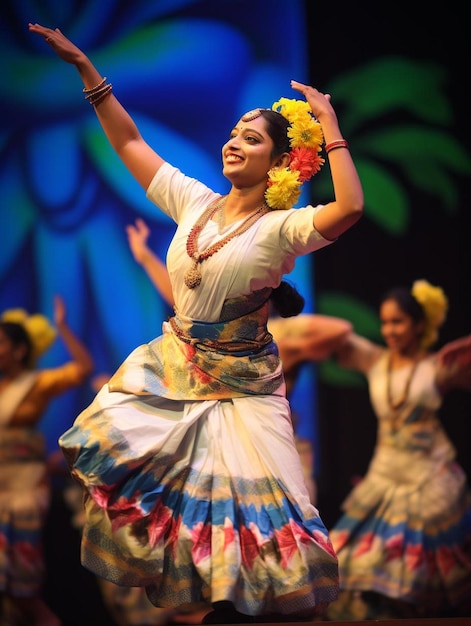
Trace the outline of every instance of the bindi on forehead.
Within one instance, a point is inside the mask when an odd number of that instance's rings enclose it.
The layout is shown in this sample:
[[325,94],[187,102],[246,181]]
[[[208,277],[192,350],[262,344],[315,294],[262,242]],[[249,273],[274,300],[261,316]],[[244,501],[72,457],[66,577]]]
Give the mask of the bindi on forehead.
[[233,132],[241,133],[251,133],[259,135],[260,137],[264,137],[266,133],[265,132],[265,127],[263,118],[260,119],[262,123],[258,123],[258,121],[253,124],[249,123],[243,123],[242,117],[233,128]]

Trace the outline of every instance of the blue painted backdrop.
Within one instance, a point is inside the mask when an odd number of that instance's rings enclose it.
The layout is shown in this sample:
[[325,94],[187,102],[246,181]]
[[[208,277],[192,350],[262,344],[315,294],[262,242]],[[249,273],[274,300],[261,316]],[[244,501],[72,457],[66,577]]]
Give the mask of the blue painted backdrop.
[[[27,23],[32,21],[58,28],[89,53],[100,71],[113,83],[114,92],[129,110],[146,138],[168,160],[222,192],[228,187],[221,173],[220,149],[234,123],[242,113],[257,106],[269,106],[281,97],[297,97],[288,84],[291,78],[308,81],[304,3],[297,0],[278,1],[164,0],[49,2],[42,0],[9,0],[0,7],[0,55],[2,59],[0,155],[0,311],[15,306],[51,315],[53,294],[61,294],[67,304],[69,323],[90,348],[96,363],[96,372],[112,372],[135,346],[159,334],[162,321],[170,312],[128,250],[124,226],[142,215],[151,227],[153,248],[163,257],[174,225],[145,199],[144,194],[107,145],[91,106],[83,99],[82,84],[75,69],[61,62],[40,38],[29,33]],[[51,451],[56,448],[56,440],[93,396],[88,386],[54,401],[41,423]],[[293,401],[302,435],[314,438],[316,416],[312,368],[302,375]],[[302,259],[291,278],[307,298],[305,311],[313,311],[311,258]],[[58,364],[66,358],[63,346],[58,341],[40,363],[45,366]],[[306,189],[299,203],[309,202]]]

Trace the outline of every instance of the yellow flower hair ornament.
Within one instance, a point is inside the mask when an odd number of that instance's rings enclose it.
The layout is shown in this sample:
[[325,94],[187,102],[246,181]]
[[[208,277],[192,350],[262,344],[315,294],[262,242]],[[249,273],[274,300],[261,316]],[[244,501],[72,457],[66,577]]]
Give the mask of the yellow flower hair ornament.
[[30,339],[32,346],[32,364],[34,364],[37,360],[53,343],[57,335],[57,331],[47,318],[41,314],[37,314],[29,315],[24,309],[18,308],[16,309],[10,309],[5,311],[0,318],[2,322],[9,322],[19,324],[25,329]]
[[411,293],[424,310],[426,322],[424,332],[421,341],[422,347],[427,348],[434,344],[438,338],[438,329],[445,321],[448,309],[448,300],[442,288],[433,285],[424,279],[413,282]]
[[291,148],[289,166],[285,168],[275,168],[269,171],[265,199],[269,207],[273,209],[290,209],[300,198],[302,184],[312,178],[321,168],[325,161],[320,155],[324,139],[321,126],[313,115],[309,105],[306,101],[282,98],[272,105],[272,109],[284,116],[290,123],[288,134]]

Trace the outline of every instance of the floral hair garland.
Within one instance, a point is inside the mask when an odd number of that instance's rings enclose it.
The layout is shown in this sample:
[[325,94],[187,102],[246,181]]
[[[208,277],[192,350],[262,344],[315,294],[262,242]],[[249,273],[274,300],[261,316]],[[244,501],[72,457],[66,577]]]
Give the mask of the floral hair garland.
[[57,333],[56,329],[52,326],[47,318],[41,314],[36,314],[30,315],[23,309],[17,308],[7,310],[3,313],[0,319],[3,322],[15,323],[23,326],[29,337],[32,345],[31,365],[34,365],[36,361],[52,344],[56,337]]
[[288,131],[291,149],[289,166],[285,168],[274,168],[268,172],[268,178],[267,189],[265,193],[265,199],[269,207],[276,209],[290,209],[300,198],[302,184],[310,179],[318,172],[325,161],[319,154],[324,140],[322,129],[320,124],[313,115],[309,105],[306,101],[282,98],[272,105],[272,109],[278,112],[286,118],[290,124]]
[[445,320],[448,309],[448,300],[442,288],[432,285],[427,281],[422,279],[414,282],[412,286],[411,292],[413,296],[422,307],[424,311],[426,320],[424,332],[421,341],[422,347],[427,348],[434,344],[438,338],[438,330]]

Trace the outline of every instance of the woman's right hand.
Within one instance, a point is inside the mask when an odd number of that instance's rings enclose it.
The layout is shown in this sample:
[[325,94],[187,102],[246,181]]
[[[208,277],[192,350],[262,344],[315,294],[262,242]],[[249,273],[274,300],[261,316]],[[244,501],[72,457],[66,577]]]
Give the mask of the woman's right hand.
[[28,27],[30,31],[43,37],[46,43],[55,51],[58,56],[66,62],[75,65],[79,65],[80,61],[86,58],[83,52],[65,36],[62,33],[58,28],[54,29],[48,28],[36,23],[35,24],[29,23]]
[[[89,100],[93,107],[112,147],[141,186],[146,190],[155,174],[164,161],[142,138],[138,129],[131,117],[114,96],[111,91],[111,83],[102,86],[107,89],[106,97],[99,99],[96,103]],[[62,60],[75,66],[79,73],[84,85],[84,90],[87,94],[86,99],[97,89],[101,87],[105,80],[87,55],[67,38],[58,28],[54,29],[48,28],[36,23],[29,23],[30,32],[37,34],[50,46]]]

